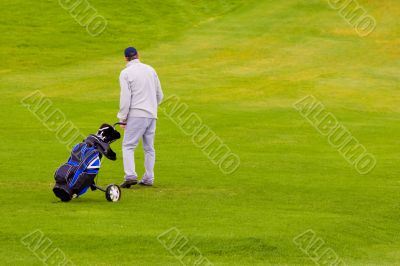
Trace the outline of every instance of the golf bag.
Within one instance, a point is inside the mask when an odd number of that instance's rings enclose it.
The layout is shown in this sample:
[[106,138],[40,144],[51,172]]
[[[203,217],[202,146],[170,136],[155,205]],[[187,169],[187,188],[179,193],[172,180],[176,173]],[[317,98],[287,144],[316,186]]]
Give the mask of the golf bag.
[[67,162],[59,167],[55,172],[54,176],[56,183],[53,189],[54,194],[63,201],[70,201],[73,197],[77,197],[87,192],[87,191],[91,186],[94,191],[95,179],[101,167],[101,160],[103,155],[110,160],[116,160],[116,153],[110,148],[110,143],[120,138],[120,134],[111,125],[103,124],[96,135],[91,135],[85,139],[82,143],[77,144],[73,149]]

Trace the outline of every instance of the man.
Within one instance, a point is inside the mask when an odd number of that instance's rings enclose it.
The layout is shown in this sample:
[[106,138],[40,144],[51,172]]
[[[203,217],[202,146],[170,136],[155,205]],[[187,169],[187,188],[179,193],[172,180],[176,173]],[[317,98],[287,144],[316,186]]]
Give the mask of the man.
[[118,114],[119,121],[127,125],[121,127],[125,129],[122,147],[125,176],[125,180],[121,187],[128,188],[138,183],[138,176],[135,170],[134,152],[138,144],[140,139],[143,139],[143,147],[145,155],[145,172],[139,184],[146,186],[152,186],[154,182],[154,169],[155,159],[154,140],[156,127],[157,109],[163,98],[163,94],[160,82],[156,72],[153,68],[140,62],[138,53],[136,49],[132,47],[125,48],[125,58],[127,62],[127,67],[121,72],[120,77],[121,94],[120,97],[120,110]]

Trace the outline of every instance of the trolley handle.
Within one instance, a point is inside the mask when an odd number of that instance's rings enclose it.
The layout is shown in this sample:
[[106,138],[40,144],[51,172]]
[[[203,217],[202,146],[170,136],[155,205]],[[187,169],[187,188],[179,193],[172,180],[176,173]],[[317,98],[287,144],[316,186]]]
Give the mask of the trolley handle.
[[125,122],[118,122],[113,125],[114,129],[116,129],[114,128],[118,125],[127,125],[127,123]]

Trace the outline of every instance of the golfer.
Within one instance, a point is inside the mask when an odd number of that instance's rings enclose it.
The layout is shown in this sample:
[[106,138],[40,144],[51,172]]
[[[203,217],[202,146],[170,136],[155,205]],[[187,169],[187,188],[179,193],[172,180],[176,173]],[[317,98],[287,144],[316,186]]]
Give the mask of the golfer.
[[145,155],[145,172],[139,184],[146,186],[152,186],[154,182],[154,176],[155,154],[154,143],[157,115],[157,109],[163,98],[163,94],[160,82],[156,72],[152,67],[140,62],[138,53],[136,49],[132,47],[125,48],[125,58],[127,62],[126,68],[120,72],[120,85],[121,89],[120,98],[120,110],[118,114],[118,119],[127,125],[121,125],[125,130],[124,137],[122,145],[125,180],[121,187],[128,188],[138,183],[138,176],[135,167],[134,153],[140,139],[143,139],[143,147]]

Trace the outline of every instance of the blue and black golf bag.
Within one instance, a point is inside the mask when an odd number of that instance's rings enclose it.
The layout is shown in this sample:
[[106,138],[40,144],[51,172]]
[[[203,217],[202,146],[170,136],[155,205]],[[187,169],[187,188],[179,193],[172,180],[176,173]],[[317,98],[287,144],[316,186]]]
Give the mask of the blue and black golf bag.
[[100,128],[96,135],[90,135],[81,143],[77,144],[73,149],[67,162],[59,167],[56,171],[54,176],[56,183],[53,189],[54,194],[63,201],[66,202],[87,192],[90,187],[95,191],[95,179],[101,167],[101,160],[103,155],[110,160],[116,160],[116,153],[111,149],[110,144],[120,138],[120,133],[113,127],[107,124],[103,124]]

